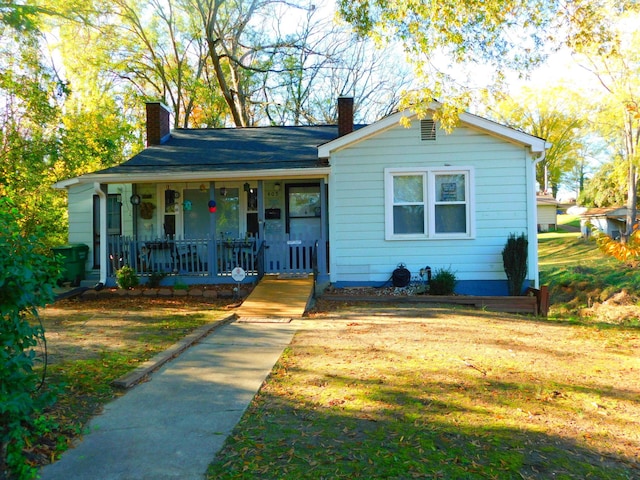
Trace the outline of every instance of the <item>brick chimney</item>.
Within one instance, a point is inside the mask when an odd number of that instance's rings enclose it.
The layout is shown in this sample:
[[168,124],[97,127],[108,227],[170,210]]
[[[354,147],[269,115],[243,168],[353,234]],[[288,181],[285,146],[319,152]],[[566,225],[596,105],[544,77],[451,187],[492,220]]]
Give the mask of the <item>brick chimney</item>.
[[147,126],[146,124],[147,140],[147,147],[154,145],[159,145],[165,142],[170,132],[170,112],[167,106],[160,102],[147,102],[146,106]]
[[354,101],[353,97],[341,97],[338,98],[338,136],[340,137],[352,132],[354,128]]

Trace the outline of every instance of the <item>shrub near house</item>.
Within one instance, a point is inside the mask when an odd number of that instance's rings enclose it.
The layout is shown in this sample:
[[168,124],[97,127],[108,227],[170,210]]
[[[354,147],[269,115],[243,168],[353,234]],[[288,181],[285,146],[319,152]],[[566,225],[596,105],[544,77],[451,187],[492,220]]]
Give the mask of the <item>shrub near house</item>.
[[37,315],[37,309],[54,299],[53,288],[59,276],[60,263],[40,247],[45,233],[41,230],[28,237],[23,236],[20,227],[21,216],[14,205],[5,198],[0,198],[0,249],[12,254],[0,256],[0,304],[2,308],[2,320],[0,324],[0,338],[2,346],[0,353],[0,478],[4,478],[9,474],[22,478],[31,478],[38,472],[26,462],[23,453],[36,418],[41,410],[54,399],[39,390],[40,378],[34,371],[35,353],[33,349],[44,336],[43,328],[30,324],[31,315]]

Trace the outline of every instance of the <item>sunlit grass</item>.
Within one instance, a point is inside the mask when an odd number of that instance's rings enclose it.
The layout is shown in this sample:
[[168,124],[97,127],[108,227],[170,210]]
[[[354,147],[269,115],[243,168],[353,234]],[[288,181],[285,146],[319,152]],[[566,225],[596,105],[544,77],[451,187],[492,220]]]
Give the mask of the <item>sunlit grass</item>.
[[[602,253],[592,237],[587,239],[571,234],[558,233],[538,235],[540,283],[549,287],[552,316],[575,316],[583,309],[591,306],[596,302],[603,302],[619,292],[625,291],[634,294],[640,289],[640,271],[632,267]],[[627,312],[624,321],[630,324],[636,324]]]
[[[256,478],[500,478],[632,478],[636,471],[630,466],[639,445],[634,433],[639,426],[632,416],[640,414],[635,381],[626,374],[640,349],[632,332],[578,327],[524,319],[520,317],[445,309],[394,308],[376,306],[374,314],[364,308],[345,307],[331,315],[330,323],[316,331],[312,325],[297,337],[210,468],[209,479]],[[395,312],[395,319],[381,321],[380,311]],[[350,321],[340,321],[343,313]]]
[[[223,318],[229,312],[222,310],[217,310],[208,304],[186,303],[176,300],[129,300],[125,301],[66,301],[55,304],[43,310],[41,316],[48,341],[48,358],[46,387],[57,392],[57,402],[45,413],[56,427],[47,433],[49,437],[34,441],[35,462],[52,461],[66,449],[81,432],[86,422],[99,411],[103,405],[122,393],[111,384],[114,380],[134,369],[143,362],[168,348],[196,328]],[[48,448],[55,443],[54,451]]]

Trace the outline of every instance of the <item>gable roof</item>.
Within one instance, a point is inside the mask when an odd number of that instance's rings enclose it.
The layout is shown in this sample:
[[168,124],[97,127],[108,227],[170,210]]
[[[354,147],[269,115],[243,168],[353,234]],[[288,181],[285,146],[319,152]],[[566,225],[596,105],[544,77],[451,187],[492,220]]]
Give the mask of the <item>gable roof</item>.
[[[528,147],[532,153],[538,153],[542,154],[552,145],[545,140],[514,129],[482,117],[468,113],[461,113],[459,117],[460,123],[482,130],[490,134],[521,145]],[[317,155],[321,158],[329,158],[332,152],[342,149],[394,127],[398,126],[403,118],[413,121],[418,119],[417,115],[409,110],[405,110],[391,115],[342,137],[337,138],[319,147]],[[432,110],[439,108],[439,104],[435,102],[432,105]]]
[[101,182],[108,183],[130,183],[168,179],[169,177],[186,181],[193,179],[200,180],[207,176],[226,177],[241,176],[245,178],[260,171],[262,176],[270,172],[295,171],[307,173],[312,169],[328,169],[318,159],[317,146],[338,137],[338,126],[323,126],[256,127],[215,129],[174,129],[165,143],[148,147],[122,164],[69,180],[59,182],[54,186],[62,188],[79,183]]
[[[628,212],[627,206],[617,207],[613,207],[608,207],[590,208],[583,212],[582,215],[584,217],[604,217],[612,219],[625,220]],[[640,212],[638,214],[640,217]]]
[[558,203],[558,202],[554,197],[546,195],[537,195],[536,197],[537,205],[540,206],[542,205],[549,206],[557,207]]

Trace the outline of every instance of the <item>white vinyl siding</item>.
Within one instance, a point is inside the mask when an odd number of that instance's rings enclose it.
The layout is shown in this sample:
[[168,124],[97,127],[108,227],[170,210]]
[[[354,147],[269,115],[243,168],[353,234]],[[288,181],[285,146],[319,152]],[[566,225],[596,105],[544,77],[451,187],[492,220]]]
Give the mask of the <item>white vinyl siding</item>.
[[[93,199],[95,192],[93,184],[79,184],[81,185],[71,186],[68,190],[68,204],[69,226],[68,243],[82,243],[88,245],[90,249],[88,259],[94,258],[93,245],[94,245],[93,216]],[[120,233],[125,236],[133,234],[132,215],[132,206],[129,200],[131,193],[131,185],[110,185],[108,188],[110,195],[117,194],[121,195],[122,202],[121,213],[121,221],[122,229]],[[87,264],[87,268],[91,268],[93,262],[90,260]]]
[[[414,121],[409,129],[398,125],[332,153],[330,161],[333,170],[329,181],[331,265],[331,282],[386,282],[398,263],[404,263],[413,274],[428,265],[433,269],[451,267],[459,280],[505,280],[501,252],[510,233],[528,232],[528,175],[532,175],[533,163],[526,148],[462,125],[449,134],[439,130],[435,141],[422,141],[419,121]],[[471,172],[467,193],[469,228],[466,234],[447,233],[438,237],[434,219],[427,213],[427,230],[430,236],[402,241],[388,241],[388,189],[385,185],[385,168],[397,171],[442,173]]]

